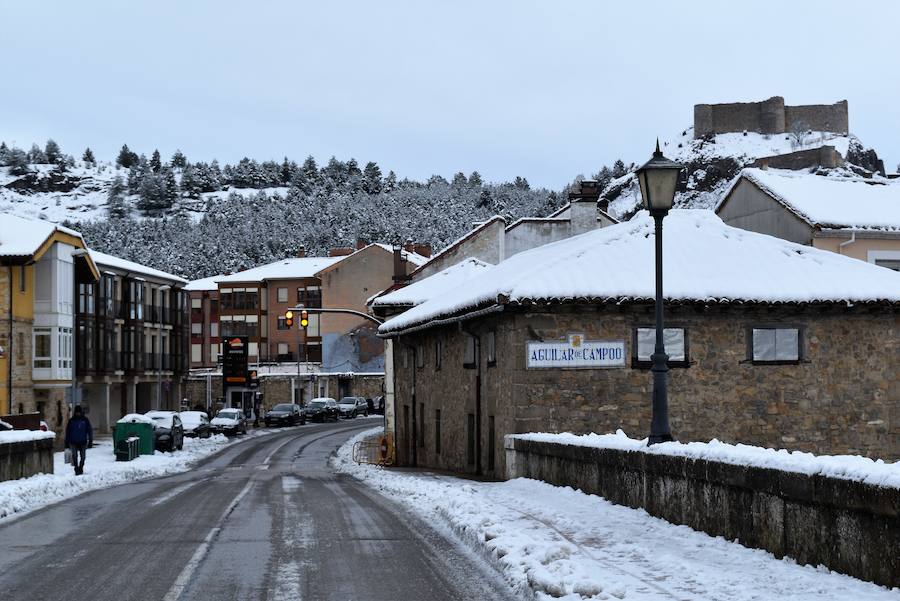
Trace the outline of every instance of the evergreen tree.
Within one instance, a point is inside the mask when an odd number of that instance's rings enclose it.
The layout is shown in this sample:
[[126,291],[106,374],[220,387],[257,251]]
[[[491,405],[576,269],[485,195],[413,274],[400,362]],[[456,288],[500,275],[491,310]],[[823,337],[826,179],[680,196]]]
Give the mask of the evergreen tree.
[[393,192],[397,187],[397,178],[395,173],[391,169],[388,174],[385,178],[383,185],[383,190],[386,192]]
[[523,190],[529,190],[530,186],[526,178],[517,176],[514,181],[513,185],[517,188]]
[[178,148],[171,158],[170,163],[171,167],[184,169],[187,164],[187,160],[185,155]]
[[124,143],[117,157],[116,164],[121,167],[128,169],[138,163],[139,156],[128,148],[127,144]]
[[381,192],[382,188],[382,173],[376,162],[368,161],[363,172],[363,189],[370,194],[377,194]]
[[45,145],[44,154],[46,158],[46,162],[55,164],[59,163],[61,158],[63,158],[61,150],[58,144],[52,139],[48,139]]
[[318,180],[319,169],[315,160],[310,154],[304,161],[301,168],[305,177],[306,181],[312,183]]
[[612,170],[612,177],[615,179],[626,175],[627,171],[625,167],[624,163],[621,159],[615,160]]
[[83,162],[89,165],[93,165],[95,162],[95,158],[89,146],[84,152],[82,158]]
[[11,147],[7,152],[6,164],[10,169],[10,174],[15,175],[24,175],[30,172],[28,155],[22,150],[16,147]]
[[457,190],[460,190],[468,187],[468,180],[463,172],[457,172],[453,177],[451,183],[451,187]]
[[298,171],[298,167],[295,162],[291,161],[285,156],[281,168],[281,184],[286,186],[291,184],[291,183],[294,178],[294,174]]
[[469,178],[468,182],[470,187],[475,188],[483,186],[482,177],[478,171],[473,171]]
[[162,167],[161,156],[159,150],[155,149],[151,157],[150,162],[150,167],[154,173],[159,173]]
[[48,163],[46,155],[37,145],[38,144],[33,144],[27,156],[29,163],[34,164],[44,164]]
[[121,219],[128,216],[128,210],[125,201],[125,194],[127,189],[126,184],[122,176],[118,175],[113,180],[108,191],[107,204],[107,213],[110,219]]
[[0,142],[0,166],[7,166],[8,162],[9,149],[5,142]]

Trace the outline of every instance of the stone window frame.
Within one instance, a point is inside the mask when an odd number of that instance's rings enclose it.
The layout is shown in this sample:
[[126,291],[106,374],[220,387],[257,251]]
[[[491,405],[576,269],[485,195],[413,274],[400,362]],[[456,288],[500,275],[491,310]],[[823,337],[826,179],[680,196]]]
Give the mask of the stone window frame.
[[[677,323],[671,324],[664,324],[664,329],[682,329],[684,338],[684,360],[680,361],[669,360],[666,365],[670,368],[688,368],[691,366],[690,341],[690,332],[688,327]],[[652,361],[642,361],[638,359],[638,329],[655,329],[655,325],[651,325],[637,324],[632,329],[632,338],[631,369],[649,370],[652,366]]]
[[486,363],[488,368],[496,367],[497,363],[496,358],[496,330],[492,329],[485,333],[486,341],[486,345],[487,359]]
[[479,359],[478,354],[478,346],[475,335],[465,333],[463,360],[463,369],[477,369]]
[[438,336],[435,341],[435,371],[439,371],[442,369],[443,349],[443,338]]
[[425,347],[423,343],[417,343],[414,348],[414,365],[416,369],[423,369],[425,366]]
[[[808,362],[807,355],[805,351],[805,344],[806,336],[805,332],[806,326],[801,324],[793,323],[758,323],[745,326],[746,359],[741,363],[748,363],[755,366],[786,365],[798,365],[802,363]],[[786,360],[755,360],[753,352],[753,329],[795,329],[798,333],[798,358]]]

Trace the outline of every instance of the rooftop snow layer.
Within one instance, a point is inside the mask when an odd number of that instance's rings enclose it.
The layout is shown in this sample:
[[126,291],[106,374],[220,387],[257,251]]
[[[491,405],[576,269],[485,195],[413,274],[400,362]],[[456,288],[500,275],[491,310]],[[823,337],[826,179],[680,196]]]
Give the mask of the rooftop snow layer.
[[217,290],[217,281],[226,276],[223,275],[217,275],[209,277],[191,281],[188,282],[184,289],[188,291]]
[[172,281],[176,283],[187,284],[187,280],[178,276],[111,255],[93,250],[89,250],[89,254],[96,265],[102,270],[102,266],[123,270],[136,274],[148,276]]
[[349,255],[333,257],[317,257],[289,258],[225,276],[221,276],[215,280],[221,284],[247,282],[260,282],[264,280],[309,278],[314,277],[316,273],[325,268],[344,259]]
[[[675,209],[665,218],[664,263],[665,298],[669,301],[795,303],[830,302],[900,302],[900,273],[830,252],[725,225],[713,212],[705,210]],[[536,302],[583,299],[587,302],[655,299],[654,260],[654,224],[647,211],[640,211],[631,220],[519,253],[466,282],[465,286],[450,290],[389,320],[378,329],[381,334],[392,333],[442,317],[498,303],[530,301]]]
[[81,238],[81,234],[75,231],[48,221],[28,219],[21,218],[8,213],[1,213],[0,218],[0,256],[28,256],[34,254],[47,239],[56,231],[64,233]]
[[829,228],[877,229],[900,230],[900,183],[876,183],[860,178],[841,178],[816,175],[805,172],[782,170],[749,168],[743,170],[740,176],[754,183],[811,224]]
[[[401,256],[416,267],[418,267],[429,261],[430,258],[417,253],[405,250],[401,250]],[[378,246],[392,253],[393,253],[394,249],[391,245],[380,243],[374,243]]]
[[468,258],[444,270],[373,300],[372,307],[387,306],[413,306],[421,304],[433,298],[442,296],[446,293],[457,289],[467,281],[483,273],[493,266],[476,258]]

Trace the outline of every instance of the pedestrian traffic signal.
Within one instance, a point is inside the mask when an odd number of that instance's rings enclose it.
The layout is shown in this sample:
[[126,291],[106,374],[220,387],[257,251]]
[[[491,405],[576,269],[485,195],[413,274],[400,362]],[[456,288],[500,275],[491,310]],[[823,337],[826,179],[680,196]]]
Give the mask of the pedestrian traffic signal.
[[309,322],[308,317],[308,311],[304,310],[302,310],[300,316],[300,326],[304,329],[308,327]]
[[294,316],[293,311],[288,310],[284,315],[284,317],[285,323],[288,328],[292,327],[293,323],[293,318]]

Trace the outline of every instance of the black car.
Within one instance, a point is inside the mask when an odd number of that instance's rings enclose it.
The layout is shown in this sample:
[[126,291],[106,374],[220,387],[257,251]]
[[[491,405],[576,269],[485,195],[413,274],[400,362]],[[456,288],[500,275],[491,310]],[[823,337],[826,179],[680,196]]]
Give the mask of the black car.
[[296,404],[285,403],[276,405],[270,410],[266,412],[264,420],[267,427],[278,426],[288,426],[302,424],[306,423],[306,416],[304,411],[302,411],[300,406]]
[[155,447],[157,450],[170,452],[183,449],[184,431],[183,426],[178,413],[173,411],[149,411],[145,415],[153,420],[154,424],[154,431]]
[[305,418],[311,421],[324,422],[328,420],[338,421],[340,413],[337,403],[334,398],[323,398],[312,399],[304,408]]
[[182,411],[179,415],[181,420],[185,437],[209,438],[212,434],[209,420],[206,413],[202,411]]

